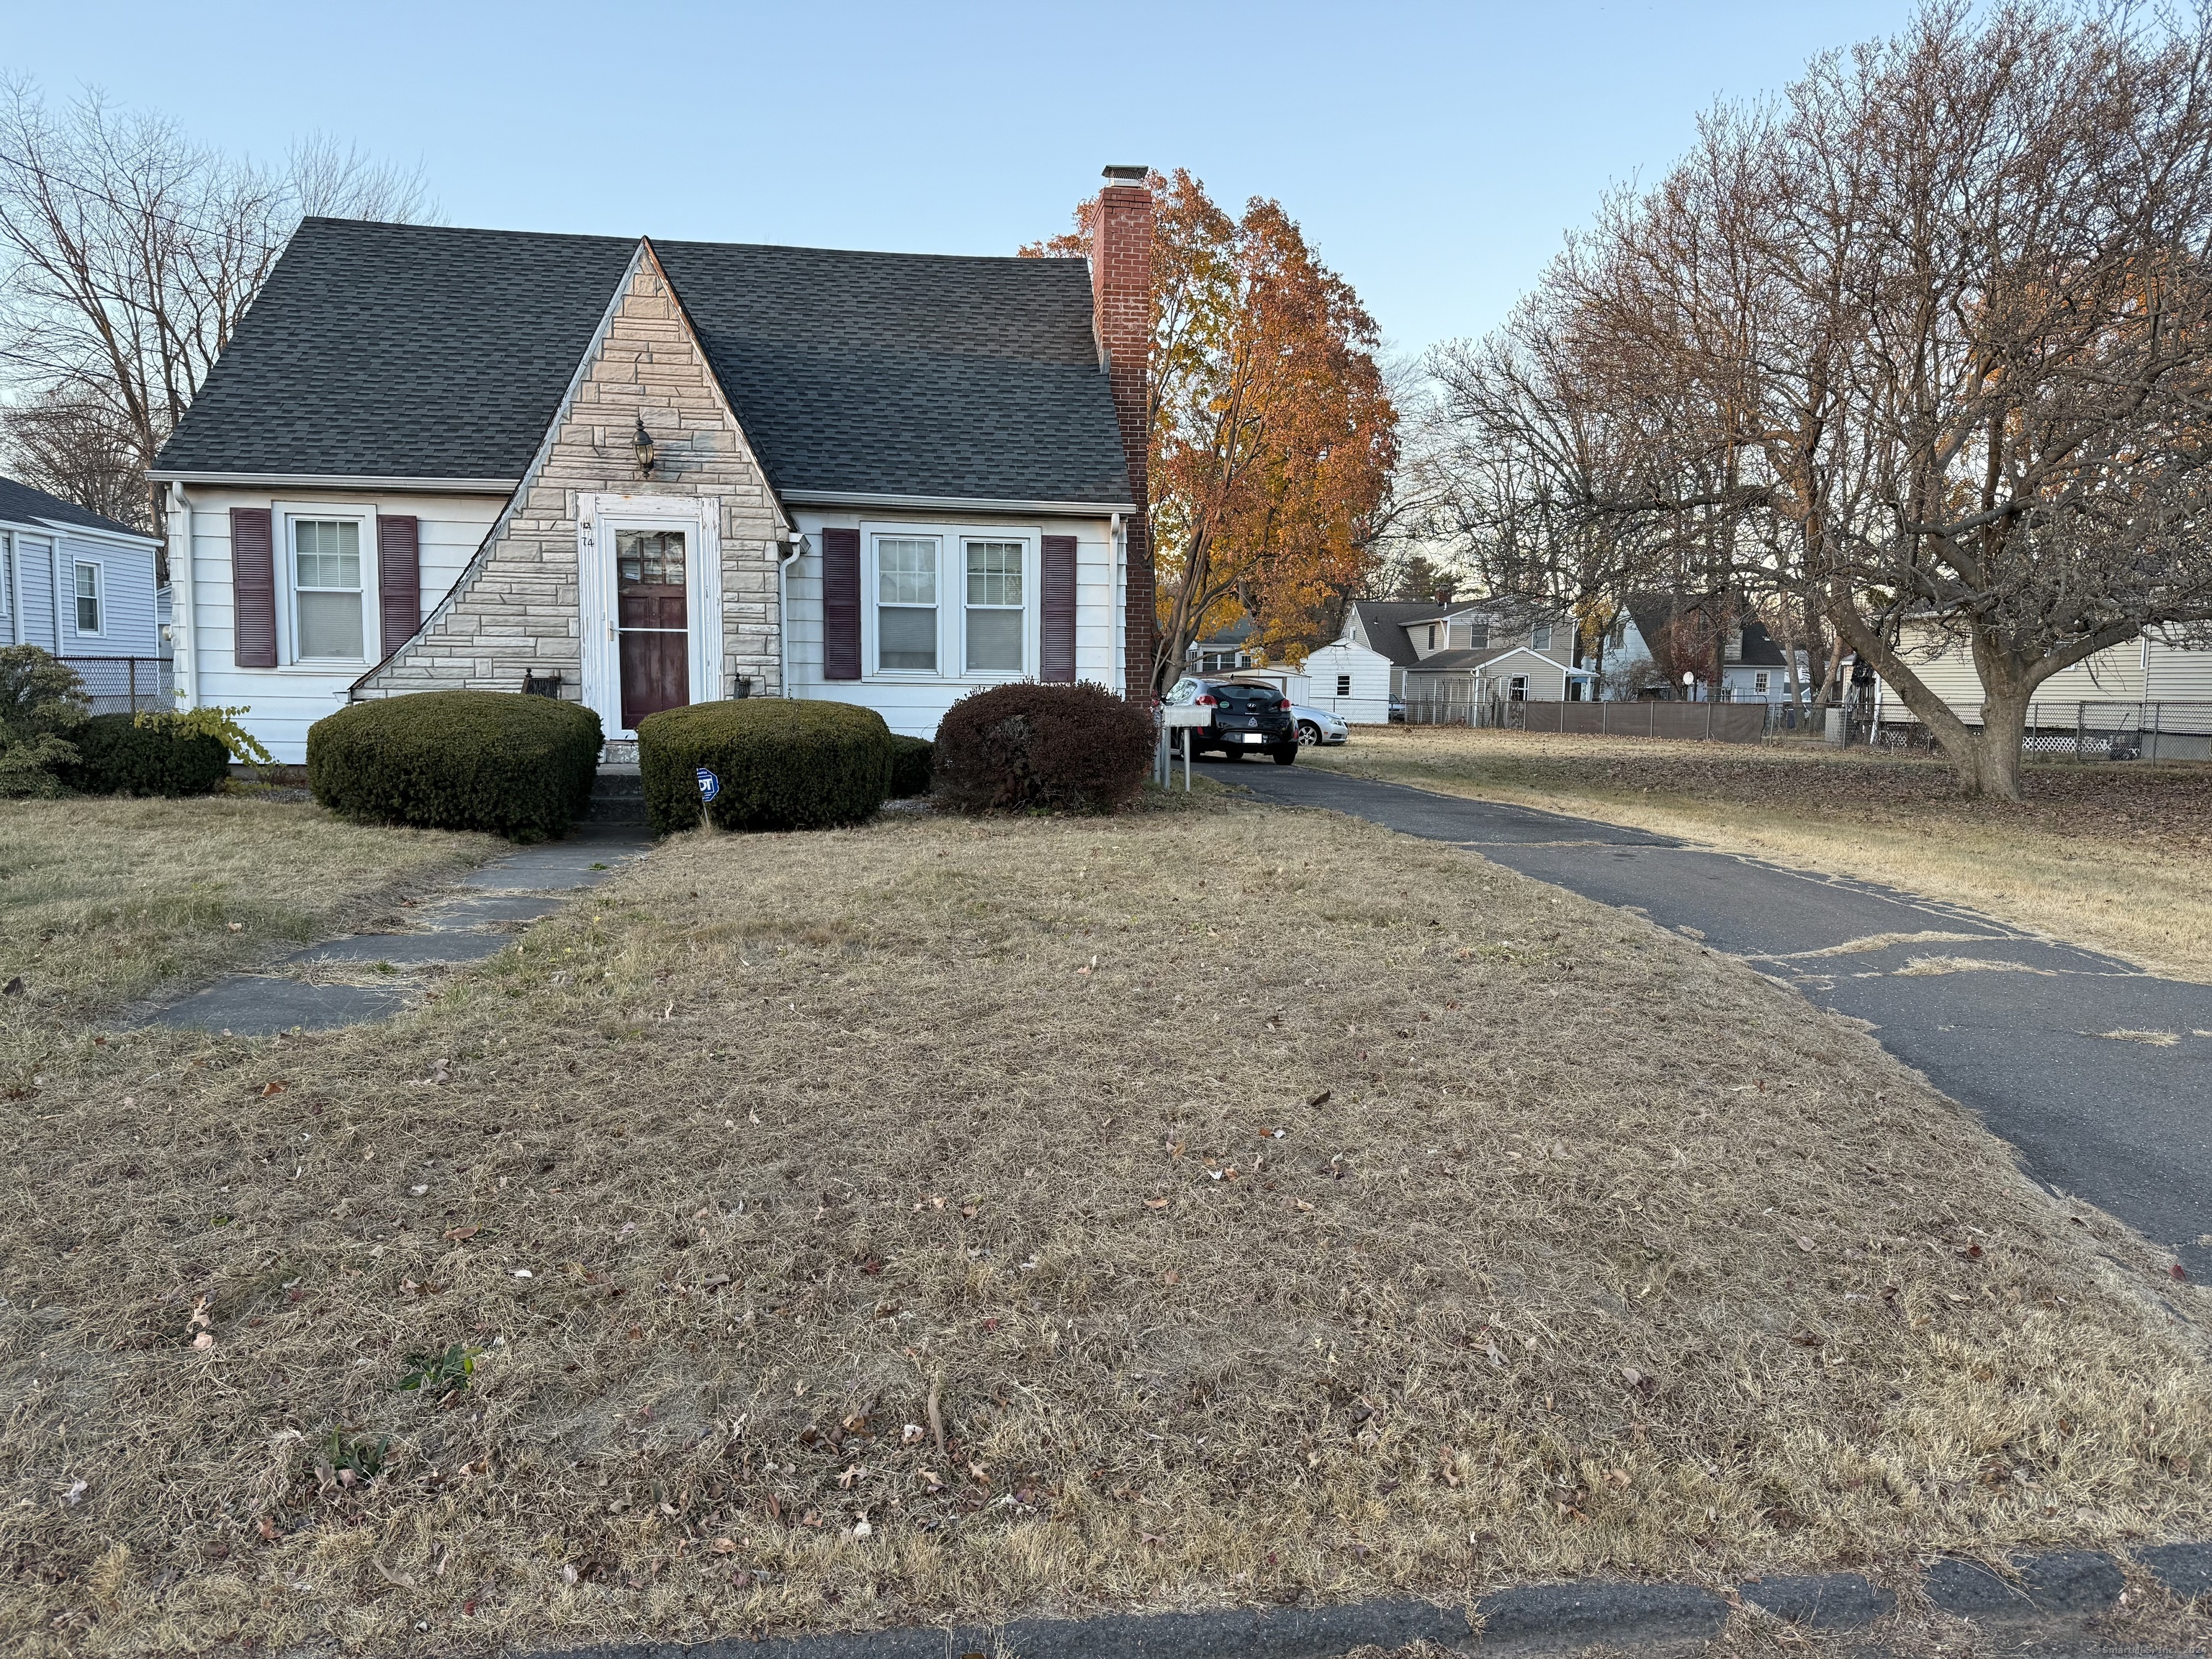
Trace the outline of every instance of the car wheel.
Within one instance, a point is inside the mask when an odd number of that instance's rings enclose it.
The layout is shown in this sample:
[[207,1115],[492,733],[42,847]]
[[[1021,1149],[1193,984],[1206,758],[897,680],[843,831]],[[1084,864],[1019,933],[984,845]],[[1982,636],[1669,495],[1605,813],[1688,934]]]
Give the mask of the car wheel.
[[1273,753],[1273,758],[1278,765],[1287,766],[1294,763],[1297,758],[1298,749],[1296,745],[1277,749]]
[[1301,745],[1316,746],[1322,743],[1322,738],[1320,729],[1315,723],[1303,721],[1298,724],[1298,741]]

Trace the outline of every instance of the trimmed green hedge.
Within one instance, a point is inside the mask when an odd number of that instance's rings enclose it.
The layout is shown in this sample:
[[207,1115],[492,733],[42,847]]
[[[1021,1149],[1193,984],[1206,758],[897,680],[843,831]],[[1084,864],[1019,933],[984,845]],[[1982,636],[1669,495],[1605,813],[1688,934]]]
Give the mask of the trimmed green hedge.
[[1152,763],[1156,735],[1150,710],[1088,681],[1066,684],[1016,683],[978,691],[955,702],[939,725],[933,755],[934,799],[942,806],[969,813],[996,811],[1111,811],[1138,795]]
[[119,713],[94,717],[72,731],[70,738],[79,756],[76,763],[65,769],[64,781],[73,788],[92,793],[175,797],[214,793],[228,782],[230,756],[225,744],[214,735],[181,731],[173,719],[157,715],[142,726],[131,714]]
[[702,804],[699,769],[713,771],[720,789],[706,812],[719,829],[744,831],[813,829],[857,822],[872,816],[885,800],[892,769],[893,738],[876,712],[842,702],[747,698],[670,708],[647,717],[638,726],[639,759],[648,820],[656,834],[673,834],[699,827]]
[[526,842],[563,836],[588,805],[603,735],[598,714],[586,707],[544,696],[479,690],[425,692],[356,703],[313,724],[308,732],[307,777],[316,800],[334,811],[361,819],[443,829],[489,831]]
[[933,745],[928,740],[893,733],[889,793],[891,799],[902,799],[929,793],[932,787]]

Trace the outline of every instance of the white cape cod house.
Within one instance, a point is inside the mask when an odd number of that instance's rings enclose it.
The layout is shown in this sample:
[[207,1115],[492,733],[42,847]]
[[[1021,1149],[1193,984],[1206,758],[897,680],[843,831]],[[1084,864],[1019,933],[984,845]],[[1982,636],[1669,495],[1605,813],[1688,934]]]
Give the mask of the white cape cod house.
[[554,695],[592,706],[616,742],[659,708],[748,694],[840,700],[878,708],[896,731],[928,737],[957,697],[1000,681],[1087,679],[1149,696],[1152,592],[1142,515],[1151,204],[1140,168],[1109,168],[1092,260],[921,256],[308,220],[302,225],[154,470],[167,488],[179,695],[187,704],[247,706],[244,724],[283,762],[303,759],[307,726],[353,700],[458,686]]

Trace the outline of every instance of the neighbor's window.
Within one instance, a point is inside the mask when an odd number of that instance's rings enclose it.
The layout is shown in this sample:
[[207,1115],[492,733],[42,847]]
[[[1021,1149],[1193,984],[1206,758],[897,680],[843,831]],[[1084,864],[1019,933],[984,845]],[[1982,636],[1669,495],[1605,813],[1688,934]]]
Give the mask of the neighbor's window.
[[1352,678],[1349,673],[1338,675],[1336,682],[1336,695],[1340,697],[1348,696],[1352,694]]
[[1539,624],[1533,627],[1531,640],[1532,647],[1539,651],[1547,651],[1551,648],[1553,630],[1549,624]]
[[1509,696],[1512,702],[1524,702],[1528,700],[1528,681],[1526,676],[1515,676],[1510,678]]
[[1769,674],[1765,672],[1759,672],[1754,675],[1754,690],[1757,694],[1763,696],[1768,693],[1770,683]]
[[79,562],[75,565],[75,587],[77,634],[97,635],[102,629],[100,581],[100,568],[96,563]]
[[1491,642],[1489,624],[1486,623],[1472,623],[1468,625],[1468,649],[1487,649]]
[[356,520],[293,520],[295,658],[362,659],[364,656],[364,641],[360,526]]
[[1427,630],[1427,648],[1431,651],[1436,650],[1437,641],[1437,628],[1436,624],[1431,624]]
[[927,538],[881,538],[877,542],[878,589],[878,641],[880,670],[933,672],[938,668],[937,541]]

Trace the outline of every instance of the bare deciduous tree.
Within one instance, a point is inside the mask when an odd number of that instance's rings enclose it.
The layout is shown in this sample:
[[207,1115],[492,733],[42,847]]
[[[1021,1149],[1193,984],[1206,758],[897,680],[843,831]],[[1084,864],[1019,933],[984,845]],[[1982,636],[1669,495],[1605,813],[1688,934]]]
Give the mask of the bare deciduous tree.
[[[2030,699],[2051,676],[2142,631],[2212,621],[2212,482],[2203,466],[2212,401],[2212,15],[2065,11],[2027,0],[1978,15],[1960,0],[1940,0],[1897,38],[1823,58],[1771,107],[1716,109],[1692,153],[1651,191],[1617,197],[1550,270],[1535,304],[1562,325],[1565,385],[1628,435],[1626,465],[1572,483],[1566,504],[1571,526],[1670,526],[1644,541],[1647,554],[1694,545],[1708,568],[1808,610],[1881,672],[1942,744],[1968,791],[2017,799],[2022,732]],[[1907,635],[1969,651],[1985,693],[1978,723],[1960,719],[1916,673]],[[1528,399],[1556,426],[1563,404],[1556,375]]]
[[[303,215],[398,219],[419,217],[426,206],[421,177],[372,164],[356,151],[318,136],[301,142],[279,169],[223,156],[159,116],[118,110],[92,91],[56,112],[27,79],[0,81],[0,422],[11,464],[33,483],[144,526],[158,522],[159,503],[145,489],[143,473],[194,395]],[[137,479],[133,489],[118,488],[118,468]]]

